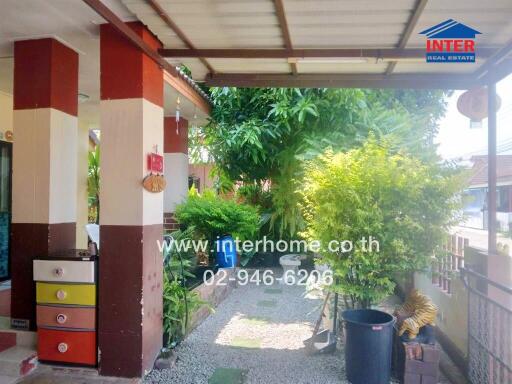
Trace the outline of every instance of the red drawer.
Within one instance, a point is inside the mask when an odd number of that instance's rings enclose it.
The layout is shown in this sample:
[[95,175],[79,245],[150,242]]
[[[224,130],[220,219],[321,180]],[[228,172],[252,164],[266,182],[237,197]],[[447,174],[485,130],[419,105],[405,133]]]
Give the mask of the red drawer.
[[51,327],[74,328],[92,330],[96,329],[96,311],[95,307],[82,307],[60,306],[37,305],[37,327]]
[[91,331],[65,331],[40,328],[38,331],[38,359],[44,361],[50,361],[91,365],[96,365],[96,333]]

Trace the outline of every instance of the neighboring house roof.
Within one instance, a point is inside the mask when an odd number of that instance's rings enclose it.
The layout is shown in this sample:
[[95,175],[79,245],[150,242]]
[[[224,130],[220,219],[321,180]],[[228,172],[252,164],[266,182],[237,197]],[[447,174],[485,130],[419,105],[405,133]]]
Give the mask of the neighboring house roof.
[[[488,182],[488,156],[484,155],[479,156],[473,156],[471,159],[473,166],[471,170],[470,187],[475,186],[486,186]],[[506,184],[512,184],[512,155],[497,155],[497,162],[496,170],[497,176],[497,183]]]
[[429,38],[440,39],[446,38],[447,39],[474,39],[476,34],[481,34],[481,32],[467,26],[452,19],[449,19],[445,21],[425,30],[419,33],[425,35]]

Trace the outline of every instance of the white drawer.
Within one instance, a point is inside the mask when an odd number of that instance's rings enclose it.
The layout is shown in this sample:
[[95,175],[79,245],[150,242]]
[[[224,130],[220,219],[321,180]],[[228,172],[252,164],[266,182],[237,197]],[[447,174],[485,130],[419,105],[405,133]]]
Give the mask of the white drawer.
[[35,281],[62,282],[93,283],[95,282],[95,272],[94,261],[82,261],[60,260],[33,260],[33,277]]

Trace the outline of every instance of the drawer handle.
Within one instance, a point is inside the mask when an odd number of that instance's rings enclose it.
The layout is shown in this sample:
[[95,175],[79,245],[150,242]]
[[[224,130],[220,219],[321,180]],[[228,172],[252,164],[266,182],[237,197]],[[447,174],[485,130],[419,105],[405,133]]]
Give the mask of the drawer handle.
[[64,314],[58,314],[56,317],[56,319],[57,323],[62,324],[64,324],[67,320],[67,316]]
[[56,296],[58,300],[64,300],[66,298],[67,294],[65,291],[60,289],[56,292]]
[[57,277],[62,277],[64,274],[64,269],[62,267],[58,267],[54,269],[54,275]]
[[59,343],[57,348],[60,353],[64,353],[67,352],[68,348],[68,347],[67,343],[62,342],[60,343]]

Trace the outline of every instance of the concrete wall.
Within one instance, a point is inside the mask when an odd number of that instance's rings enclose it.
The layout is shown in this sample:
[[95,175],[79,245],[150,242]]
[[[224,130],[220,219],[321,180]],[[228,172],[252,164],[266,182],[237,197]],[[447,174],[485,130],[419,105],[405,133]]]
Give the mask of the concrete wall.
[[4,140],[4,136],[6,131],[13,131],[13,100],[12,95],[5,93],[0,91],[0,140]]
[[[414,285],[423,293],[430,296],[439,309],[437,325],[447,338],[467,357],[468,347],[468,292],[458,274],[452,278],[452,293],[448,294],[439,287],[431,282],[431,277],[424,274],[416,273],[414,277]],[[488,255],[487,251],[472,247],[466,247],[464,251],[464,265],[469,268],[505,286],[512,286],[512,257],[503,255]],[[506,307],[512,307],[512,300],[511,296],[489,285],[487,293],[489,297]],[[487,284],[478,283],[476,287],[480,285],[487,287]]]
[[83,249],[87,248],[87,235],[85,227],[88,222],[88,162],[89,140],[89,128],[87,124],[80,120],[80,115],[79,118],[77,140],[78,140],[77,147],[77,201],[76,236],[76,245],[78,249]]
[[[88,210],[87,209],[87,184],[88,162],[88,152],[89,146],[88,125],[79,120],[78,140],[77,151],[77,165],[78,171],[77,176],[77,209],[76,244],[77,248],[87,248],[87,235],[85,231],[85,226],[87,223]],[[0,91],[0,140],[4,140],[5,131],[13,131],[13,99],[12,95]]]
[[214,187],[214,179],[210,175],[211,171],[213,167],[213,164],[189,164],[189,176],[193,176],[199,179],[200,189],[199,187],[199,192],[203,192],[206,189],[210,189]]
[[467,356],[468,340],[467,316],[468,314],[468,297],[467,292],[461,280],[457,278],[452,279],[452,294],[448,294],[436,285],[432,284],[431,278],[425,274],[415,273],[414,278],[415,287],[432,299],[439,309],[436,324],[441,331],[451,340],[464,356]]
[[177,152],[178,153],[164,153],[164,169],[166,181],[167,184],[164,193],[164,212],[169,213],[174,212],[176,205],[182,202],[187,198],[188,192],[188,177],[189,171],[188,156],[185,154]]

